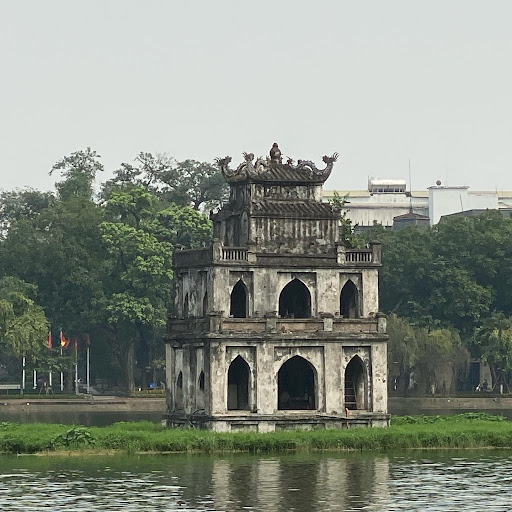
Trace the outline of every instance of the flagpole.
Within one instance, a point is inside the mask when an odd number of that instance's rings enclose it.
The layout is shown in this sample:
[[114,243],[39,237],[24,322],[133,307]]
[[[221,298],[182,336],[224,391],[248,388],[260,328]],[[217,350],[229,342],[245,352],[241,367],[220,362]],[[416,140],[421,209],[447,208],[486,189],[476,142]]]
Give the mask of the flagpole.
[[50,352],[50,361],[49,378],[48,382],[50,389],[52,386],[52,356],[52,349],[53,351],[52,342],[51,328],[48,335],[48,348]]
[[[60,391],[62,392],[64,388],[63,376],[63,372],[61,368],[60,375]],[[62,360],[63,351],[62,353],[62,345],[60,349],[60,354]],[[61,359],[61,363],[62,365],[62,361]]]
[[33,374],[33,388],[35,389],[37,386],[37,371],[34,367]]
[[87,393],[90,394],[90,347],[91,346],[87,345]]
[[22,361],[22,377],[21,394],[24,394],[25,387],[26,369],[25,370],[26,364],[26,358],[27,357],[23,356]]
[[76,338],[74,343],[75,351],[75,394],[78,395],[79,393],[78,373],[78,344]]

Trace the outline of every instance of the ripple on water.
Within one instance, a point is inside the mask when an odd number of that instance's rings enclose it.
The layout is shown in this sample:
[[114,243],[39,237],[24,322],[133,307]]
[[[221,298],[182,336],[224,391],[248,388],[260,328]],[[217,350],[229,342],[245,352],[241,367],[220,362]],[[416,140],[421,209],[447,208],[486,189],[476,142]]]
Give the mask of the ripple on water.
[[35,458],[0,458],[0,511],[40,512],[45,510],[81,512],[90,511],[191,511],[220,510],[228,512],[243,510],[288,511],[309,512],[313,510],[374,511],[500,511],[512,510],[510,465],[512,458],[507,452],[491,455],[487,452],[466,457],[437,454],[413,458],[361,455],[300,455],[264,457],[238,456],[225,458],[203,457],[126,457],[116,466],[116,459],[96,459],[90,462],[67,460],[43,460]]

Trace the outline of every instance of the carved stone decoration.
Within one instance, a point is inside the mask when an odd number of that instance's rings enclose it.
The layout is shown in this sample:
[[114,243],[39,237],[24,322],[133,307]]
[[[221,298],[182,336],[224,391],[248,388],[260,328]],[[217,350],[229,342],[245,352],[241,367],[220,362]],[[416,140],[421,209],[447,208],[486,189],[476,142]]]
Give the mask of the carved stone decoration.
[[216,163],[220,169],[225,179],[229,182],[243,181],[247,179],[262,180],[272,181],[290,177],[289,172],[293,173],[293,179],[303,179],[309,182],[319,182],[323,183],[328,178],[339,155],[335,153],[331,156],[324,155],[322,159],[326,166],[324,169],[318,169],[313,161],[305,160],[298,160],[295,166],[293,160],[288,157],[286,163],[282,163],[282,154],[277,144],[275,142],[270,152],[270,158],[258,157],[254,163],[254,154],[243,152],[244,161],[235,169],[230,169],[229,165],[231,161],[231,157],[217,158]]
[[282,155],[277,143],[274,143],[270,151],[270,156],[272,161],[278,163],[282,163]]

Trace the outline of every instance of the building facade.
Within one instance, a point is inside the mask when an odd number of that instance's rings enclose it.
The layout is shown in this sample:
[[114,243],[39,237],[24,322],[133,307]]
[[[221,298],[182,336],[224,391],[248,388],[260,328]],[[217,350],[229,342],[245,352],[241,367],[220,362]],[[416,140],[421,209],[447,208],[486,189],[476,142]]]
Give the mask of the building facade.
[[213,218],[215,242],[208,248],[175,251],[176,315],[169,318],[166,340],[167,390],[167,421],[169,425],[193,424],[218,431],[272,431],[278,429],[343,427],[352,425],[383,426],[388,425],[387,390],[386,318],[378,313],[378,269],[380,265],[380,244],[373,244],[367,249],[349,250],[338,242],[339,213],[322,200],[322,186],[330,174],[337,156],[324,157],[325,168],[320,170],[310,161],[283,162],[278,145],[274,144],[269,157],[254,159],[254,155],[244,153],[244,161],[234,170],[229,168],[230,157],[217,161],[230,187],[230,200]]
[[362,232],[377,224],[390,228],[394,227],[396,218],[400,219],[398,230],[404,226],[403,218],[411,220],[410,214],[417,216],[418,224],[424,227],[426,217],[430,226],[437,224],[441,218],[450,215],[475,210],[482,212],[488,209],[496,209],[504,212],[512,208],[512,192],[502,191],[470,191],[468,186],[445,186],[440,182],[424,191],[407,191],[404,179],[385,179],[369,178],[367,190],[324,191],[324,201],[331,199],[335,193],[342,197],[346,197],[347,218],[356,226],[356,232]]

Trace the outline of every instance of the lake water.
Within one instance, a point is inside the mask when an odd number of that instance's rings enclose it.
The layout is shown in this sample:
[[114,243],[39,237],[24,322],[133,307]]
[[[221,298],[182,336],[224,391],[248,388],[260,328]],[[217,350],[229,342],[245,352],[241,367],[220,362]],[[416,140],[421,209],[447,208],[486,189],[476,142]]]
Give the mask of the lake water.
[[29,456],[0,456],[0,508],[1,512],[20,511],[127,511],[298,511],[302,512],[319,511],[503,511],[512,510],[512,451],[462,451],[456,452],[422,451],[391,455],[351,453],[291,454],[276,456],[231,455],[226,457],[193,455],[89,457]]

